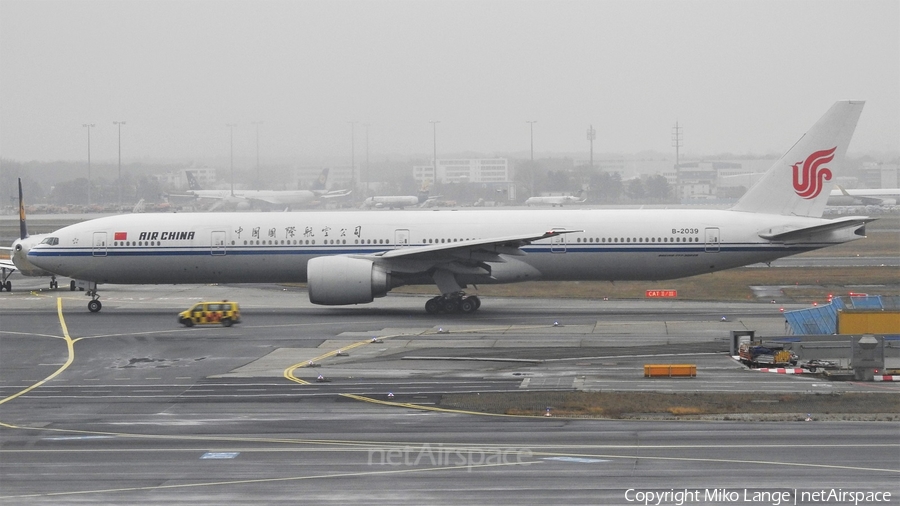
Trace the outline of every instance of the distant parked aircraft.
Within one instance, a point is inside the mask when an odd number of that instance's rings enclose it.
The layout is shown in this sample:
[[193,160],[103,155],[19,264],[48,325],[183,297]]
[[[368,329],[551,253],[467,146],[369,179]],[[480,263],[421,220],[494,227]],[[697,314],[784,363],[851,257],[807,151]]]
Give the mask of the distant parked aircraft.
[[[566,195],[564,196],[537,196],[528,198],[524,204],[528,206],[541,205],[549,205],[553,207],[557,206],[562,207],[565,205],[585,203],[587,197],[579,198],[576,196]],[[578,191],[579,195],[583,195],[584,191]]]
[[280,209],[289,209],[293,207],[307,207],[320,200],[346,197],[351,194],[351,190],[326,191],[325,186],[328,175],[329,169],[325,168],[310,190],[233,190],[207,190],[202,188],[191,170],[186,172],[190,189],[185,194],[198,199],[209,199],[218,201],[210,207],[210,211],[226,208],[234,208],[238,210],[247,210],[253,208]]
[[896,188],[886,189],[853,189],[847,190],[838,186],[830,192],[827,205],[834,206],[869,205],[879,206],[880,205],[897,205],[900,200],[900,189]]
[[361,208],[377,208],[402,209],[405,207],[424,207],[429,201],[433,201],[441,196],[438,195],[434,196],[430,195],[427,185],[419,191],[417,196],[410,195],[378,196],[368,197],[362,204]]

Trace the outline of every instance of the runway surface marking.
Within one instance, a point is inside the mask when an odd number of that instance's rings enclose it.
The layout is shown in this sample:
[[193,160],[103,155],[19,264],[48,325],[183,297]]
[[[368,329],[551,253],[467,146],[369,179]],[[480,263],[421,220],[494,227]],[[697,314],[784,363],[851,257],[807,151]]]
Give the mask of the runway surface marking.
[[[41,386],[54,378],[60,374],[72,364],[74,360],[74,344],[77,340],[73,341],[69,335],[67,327],[63,316],[62,307],[62,298],[57,298],[57,312],[63,334],[63,338],[66,342],[68,355],[66,362],[62,366],[49,376],[26,388],[12,395],[0,400],[0,405],[25,394]],[[11,427],[1,422],[0,422],[0,425]],[[58,339],[58,336],[51,336]]]
[[92,494],[166,490],[217,486],[225,486],[309,480],[343,478],[370,476],[384,476],[454,470],[465,470],[470,471],[477,468],[490,468],[516,466],[525,466],[542,463],[539,461],[496,463],[484,464],[469,464],[457,466],[443,466],[418,469],[409,469],[326,474],[322,475],[267,478],[190,483],[183,484],[134,487],[46,493],[6,496],[0,496],[0,499],[11,499],[41,497],[53,497]]
[[[322,475],[232,480],[164,485],[59,492],[0,496],[0,499],[9,499],[39,497],[53,497],[92,494],[166,490],[218,486],[226,486],[308,480],[419,473],[435,471],[464,470],[470,471],[477,468],[487,468],[529,465],[542,463],[548,458],[583,459],[625,459],[691,462],[713,462],[717,463],[766,465],[872,471],[879,472],[900,473],[900,470],[869,468],[825,464],[729,459],[673,457],[581,453],[531,452],[532,457],[541,459],[536,461],[481,464],[469,464],[457,466],[443,466],[418,469],[409,469],[326,474]],[[443,447],[463,452],[464,448]],[[361,448],[347,451],[369,451]]]
[[[528,462],[472,465],[415,469],[327,474],[323,475],[206,482],[187,484],[61,492],[10,496],[0,496],[4,499],[48,496],[82,495],[86,494],[186,488],[191,487],[220,486],[287,481],[417,473],[437,470],[464,469],[517,465],[528,465],[541,462]],[[38,430],[61,433],[140,438],[167,440],[178,440],[281,443],[286,444],[315,444],[353,446],[362,445],[364,448],[344,448],[340,451],[361,451],[365,448],[379,448],[398,443],[372,441],[308,440],[215,436],[132,434],[127,433],[39,427],[21,427],[0,422],[2,426],[13,429]],[[581,453],[541,452],[534,456],[577,458],[603,458],[732,463],[872,471],[877,472],[900,473],[898,469],[885,469],[811,463],[675,457]],[[53,379],[69,367],[74,361],[74,343],[81,339],[71,340],[62,312],[62,298],[57,298],[57,309],[64,339],[67,344],[68,356],[66,362],[54,373],[37,383],[15,394],[0,400],[0,404],[16,399]],[[451,413],[486,415],[485,413],[437,408],[409,403],[386,401],[350,394],[341,395],[366,402],[404,408]],[[320,360],[336,355],[338,351],[355,348],[371,341],[361,341],[343,348],[326,353],[315,360]],[[287,369],[284,374],[287,379],[303,384],[309,384],[293,376],[293,371],[308,364],[302,363]],[[337,449],[310,449],[304,451],[336,451]],[[667,448],[661,447],[641,447],[636,449]],[[269,449],[265,451],[285,451],[278,449]],[[493,416],[521,416],[495,414]],[[157,451],[179,451],[170,449]],[[855,447],[861,445],[841,445]],[[531,416],[525,418],[544,418]],[[717,445],[701,445],[712,447]]]
[[[368,344],[377,343],[376,339],[381,340],[393,338],[409,336],[411,334],[395,334],[386,336],[379,336],[370,340],[356,342],[335,350],[330,351],[305,362],[298,363],[290,366],[283,372],[283,377],[288,380],[303,385],[307,385],[311,384],[310,382],[296,377],[294,373],[297,369],[308,367],[312,364],[316,364],[320,361],[335,356],[340,352],[353,349]],[[503,326],[501,327],[495,327],[464,329],[457,329],[452,331],[454,333],[476,333],[480,332],[487,333],[501,332],[504,333],[516,326]],[[428,331],[416,334],[420,336],[429,335],[442,335],[449,334],[452,330],[443,330],[442,327],[437,330]],[[549,328],[554,325],[540,325],[538,326],[522,326],[516,328],[526,329]],[[371,400],[373,403],[378,401]]]

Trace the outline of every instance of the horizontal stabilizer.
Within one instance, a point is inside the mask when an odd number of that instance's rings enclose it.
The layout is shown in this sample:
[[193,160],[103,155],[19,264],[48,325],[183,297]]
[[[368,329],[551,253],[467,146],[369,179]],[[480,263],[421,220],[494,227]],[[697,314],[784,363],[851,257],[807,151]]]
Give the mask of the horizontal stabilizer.
[[[807,237],[810,235],[863,226],[867,223],[876,220],[876,218],[864,217],[846,217],[839,219],[833,220],[827,223],[813,226],[787,229],[781,230],[771,229],[764,233],[758,234],[761,238],[773,241],[788,242]],[[858,234],[859,235],[864,235],[864,229]]]

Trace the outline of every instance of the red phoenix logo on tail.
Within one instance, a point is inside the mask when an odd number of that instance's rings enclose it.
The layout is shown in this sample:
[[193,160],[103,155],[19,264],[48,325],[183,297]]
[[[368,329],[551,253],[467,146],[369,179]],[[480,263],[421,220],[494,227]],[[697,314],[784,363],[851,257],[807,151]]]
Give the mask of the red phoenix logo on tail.
[[814,198],[820,194],[823,187],[823,181],[827,181],[831,179],[833,173],[827,167],[819,167],[833,160],[836,147],[830,149],[818,151],[811,154],[804,162],[798,162],[792,166],[793,170],[793,186],[797,195],[805,199],[810,199]]

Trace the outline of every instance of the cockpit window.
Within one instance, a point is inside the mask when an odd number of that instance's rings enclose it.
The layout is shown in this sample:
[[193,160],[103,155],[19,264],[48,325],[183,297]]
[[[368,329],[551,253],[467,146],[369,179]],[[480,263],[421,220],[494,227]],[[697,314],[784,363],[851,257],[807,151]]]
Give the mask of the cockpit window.
[[60,240],[56,237],[47,237],[41,241],[41,244],[54,245],[58,245],[59,241]]

